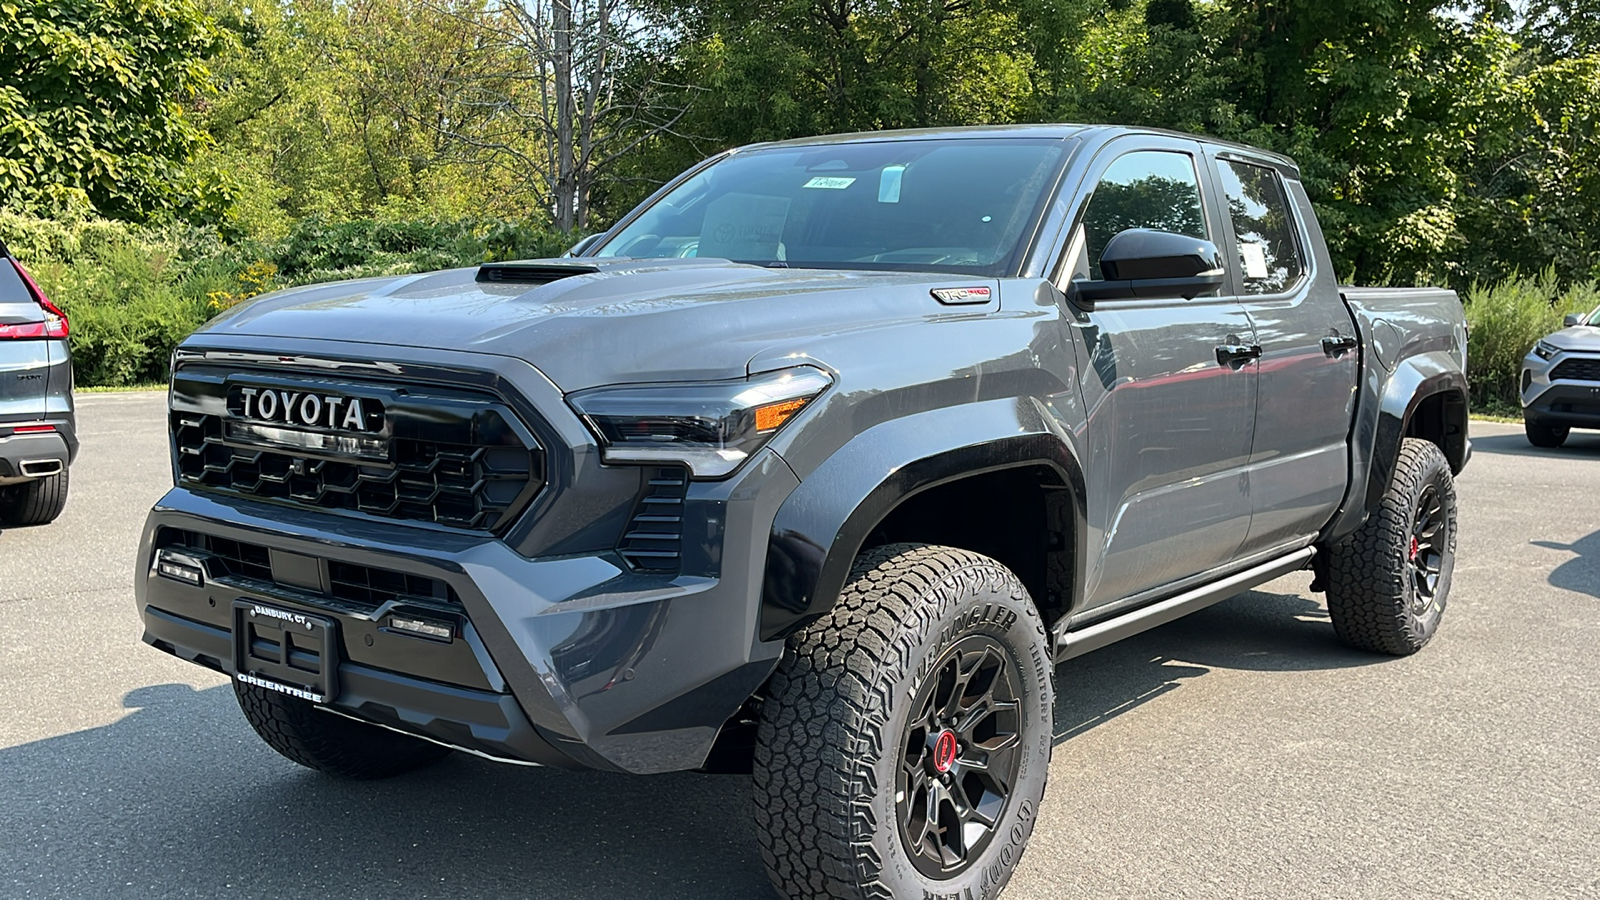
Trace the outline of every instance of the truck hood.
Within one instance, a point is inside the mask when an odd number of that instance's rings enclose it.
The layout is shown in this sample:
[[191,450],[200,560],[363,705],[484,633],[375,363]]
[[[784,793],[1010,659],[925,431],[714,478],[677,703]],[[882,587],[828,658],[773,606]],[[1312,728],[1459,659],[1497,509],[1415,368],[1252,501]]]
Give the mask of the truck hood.
[[1587,352],[1600,352],[1600,327],[1590,326],[1572,326],[1545,337],[1546,342],[1564,350]]
[[977,312],[984,307],[942,307],[929,293],[932,288],[987,286],[999,296],[996,280],[953,275],[765,268],[719,260],[673,260],[583,259],[504,264],[514,278],[517,266],[580,272],[541,284],[477,280],[478,268],[466,268],[412,276],[331,283],[267,294],[232,309],[203,326],[191,340],[202,345],[206,335],[262,338],[266,350],[272,338],[312,338],[364,344],[436,348],[510,356],[530,362],[566,392],[610,383],[738,377],[755,354],[781,344],[786,352],[805,353],[828,334],[862,329],[909,319]]

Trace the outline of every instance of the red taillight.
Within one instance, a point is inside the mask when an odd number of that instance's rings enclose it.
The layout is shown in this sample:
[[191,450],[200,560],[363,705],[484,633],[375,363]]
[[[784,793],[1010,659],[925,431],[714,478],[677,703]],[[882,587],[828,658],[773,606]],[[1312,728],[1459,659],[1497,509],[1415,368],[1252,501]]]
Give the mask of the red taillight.
[[69,333],[69,322],[66,314],[51,302],[26,270],[20,263],[13,260],[12,264],[45,313],[45,321],[41,323],[32,323],[16,325],[0,325],[0,339],[15,338],[66,338]]

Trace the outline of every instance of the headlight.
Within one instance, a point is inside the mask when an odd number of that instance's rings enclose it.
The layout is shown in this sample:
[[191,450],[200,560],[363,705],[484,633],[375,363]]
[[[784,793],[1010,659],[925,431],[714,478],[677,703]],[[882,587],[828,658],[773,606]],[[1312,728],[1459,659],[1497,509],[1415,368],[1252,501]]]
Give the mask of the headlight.
[[1539,340],[1532,351],[1541,359],[1548,360],[1552,357],[1561,349],[1543,340]]
[[716,478],[730,474],[769,440],[784,425],[832,384],[831,376],[814,367],[796,367],[736,381],[596,388],[575,393],[566,398],[601,441],[603,459],[609,463],[681,463],[687,465],[696,478]]

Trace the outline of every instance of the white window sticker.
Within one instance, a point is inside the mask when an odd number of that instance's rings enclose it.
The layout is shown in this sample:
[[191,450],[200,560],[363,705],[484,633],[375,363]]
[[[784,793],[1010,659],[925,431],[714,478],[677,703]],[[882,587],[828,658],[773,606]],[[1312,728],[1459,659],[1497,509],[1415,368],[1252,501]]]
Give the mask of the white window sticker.
[[697,256],[745,260],[766,261],[782,259],[780,241],[787,217],[790,200],[784,197],[739,193],[729,193],[707,205]]
[[857,180],[853,177],[831,176],[817,176],[809,180],[803,187],[810,189],[824,189],[839,190],[846,189]]
[[1263,280],[1269,278],[1269,270],[1266,255],[1266,249],[1263,244],[1255,242],[1240,242],[1240,250],[1244,265],[1245,277],[1252,280]]
[[881,173],[878,195],[878,203],[899,203],[901,190],[905,165],[892,165],[884,168]]

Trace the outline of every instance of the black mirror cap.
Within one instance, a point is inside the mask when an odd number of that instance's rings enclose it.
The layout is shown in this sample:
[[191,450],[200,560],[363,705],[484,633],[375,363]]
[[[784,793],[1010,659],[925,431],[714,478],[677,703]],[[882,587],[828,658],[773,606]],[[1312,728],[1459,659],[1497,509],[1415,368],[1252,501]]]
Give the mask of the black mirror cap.
[[563,255],[564,258],[571,258],[580,256],[593,247],[605,236],[606,232],[600,232],[586,236],[570,247]]
[[1577,314],[1568,314],[1564,316],[1563,323],[1563,327],[1571,327],[1579,325],[1583,318]]
[[1130,229],[1121,232],[1111,238],[1101,255],[1100,264],[1104,278],[1109,281],[1140,281],[1154,279],[1188,279],[1214,272],[1222,273],[1224,267],[1221,254],[1216,245],[1205,239],[1148,229]]

